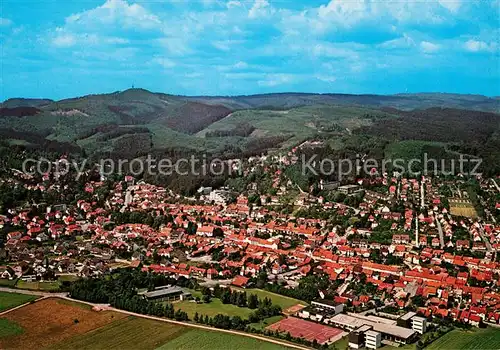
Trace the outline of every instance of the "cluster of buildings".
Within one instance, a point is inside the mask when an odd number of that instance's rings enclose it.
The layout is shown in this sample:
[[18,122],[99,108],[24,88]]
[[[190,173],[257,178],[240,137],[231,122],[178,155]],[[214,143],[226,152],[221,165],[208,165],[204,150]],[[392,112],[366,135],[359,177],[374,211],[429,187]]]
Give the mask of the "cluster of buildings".
[[[258,182],[249,182],[244,192],[236,193],[230,189],[201,188],[196,199],[183,197],[164,188],[127,178],[109,186],[109,181],[92,181],[85,184],[85,195],[74,204],[48,204],[42,212],[31,207],[12,208],[0,218],[0,226],[10,228],[0,253],[5,264],[0,267],[0,278],[12,279],[33,276],[38,280],[53,279],[59,275],[94,276],[122,266],[139,267],[144,270],[176,277],[193,277],[205,282],[216,281],[244,286],[265,272],[268,283],[279,283],[288,288],[295,288],[301,279],[312,274],[326,275],[337,288],[329,293],[336,296],[311,303],[310,307],[299,312],[298,317],[348,330],[352,347],[377,348],[384,339],[404,343],[425,332],[427,319],[444,318],[473,325],[500,322],[500,297],[499,274],[500,224],[493,220],[455,215],[442,188],[451,184],[436,178],[409,179],[400,176],[376,175],[348,185],[324,182],[318,195],[297,190],[297,186],[279,169],[296,161],[291,157],[266,157],[249,158],[248,173],[258,168],[269,177],[270,188],[264,194]],[[394,320],[358,314],[377,306],[391,306],[400,313],[412,310]],[[65,191],[48,177],[35,184],[18,179],[16,185],[35,191]],[[166,288],[145,293],[148,298],[188,298],[177,290]],[[488,180],[480,180],[486,197],[498,189]],[[347,199],[340,203],[327,199],[329,191],[338,191]],[[458,180],[452,187],[452,197],[465,196]],[[363,199],[354,207],[348,199],[353,195]],[[296,209],[292,213],[282,209],[290,204]],[[115,222],[125,216],[128,223]],[[281,198],[289,198],[286,204]]]

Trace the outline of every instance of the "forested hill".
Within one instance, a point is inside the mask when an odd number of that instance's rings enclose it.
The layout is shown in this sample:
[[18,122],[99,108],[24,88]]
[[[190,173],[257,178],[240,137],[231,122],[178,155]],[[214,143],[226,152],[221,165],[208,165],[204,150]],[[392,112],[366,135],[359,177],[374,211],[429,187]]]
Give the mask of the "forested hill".
[[500,112],[500,99],[497,97],[488,97],[481,95],[451,94],[441,93],[428,93],[385,95],[376,95],[366,94],[362,95],[344,94],[318,94],[296,93],[277,93],[275,94],[265,94],[244,96],[222,97],[201,96],[195,97],[190,97],[190,99],[210,103],[223,104],[235,109],[260,108],[272,108],[283,109],[301,106],[305,106],[321,104],[333,105],[360,106],[376,108],[386,107],[390,107],[402,110],[424,109],[433,107],[452,108],[485,111],[496,112]]
[[282,109],[320,104],[333,105],[353,105],[378,108],[385,107],[390,107],[403,110],[423,109],[433,107],[453,108],[496,112],[500,112],[500,98],[468,94],[431,93],[398,94],[392,95],[356,94],[337,94],[327,93],[323,94],[307,93],[278,93],[234,96],[179,96],[160,93],[153,93],[143,89],[131,89],[121,92],[98,95],[90,95],[78,98],[62,100],[57,102],[47,99],[12,98],[0,104],[0,108],[29,107],[37,107],[46,106],[52,103],[65,103],[73,101],[90,100],[107,100],[111,98],[117,98],[123,100],[146,99],[144,100],[156,99],[199,102],[214,105],[223,105],[231,109],[275,108]]
[[[15,167],[16,155],[34,152],[43,155],[48,152],[52,154],[70,153],[93,158],[138,158],[149,154],[156,158],[170,158],[187,157],[194,154],[230,159],[250,156],[276,150],[287,150],[309,140],[321,141],[325,152],[334,157],[344,158],[357,154],[368,154],[373,157],[418,157],[424,152],[443,158],[456,157],[459,153],[484,158],[483,172],[490,174],[500,173],[500,128],[499,99],[482,96],[446,94],[360,95],[287,93],[229,97],[191,97],[154,93],[140,88],[107,94],[91,95],[57,101],[38,99],[11,99],[0,105],[0,155],[0,172],[3,163],[8,168]],[[195,179],[186,176],[167,179],[161,183],[189,192],[201,184],[212,186],[224,184],[224,179]],[[317,179],[307,179],[304,189]]]
[[228,156],[238,156],[256,154],[277,148],[288,148],[309,139],[320,138],[339,148],[351,144],[361,144],[352,141],[352,135],[363,135],[391,141],[410,140],[453,142],[463,148],[467,144],[473,154],[484,153],[482,145],[494,146],[489,140],[495,139],[499,132],[499,109],[500,99],[477,95],[439,94],[361,95],[294,93],[284,93],[226,97],[190,97],[151,92],[143,89],[130,89],[106,94],[90,95],[57,101],[45,99],[9,99],[0,105],[0,136],[6,145],[62,151],[80,151],[88,154],[127,157],[135,157],[153,152],[177,149],[182,149]]

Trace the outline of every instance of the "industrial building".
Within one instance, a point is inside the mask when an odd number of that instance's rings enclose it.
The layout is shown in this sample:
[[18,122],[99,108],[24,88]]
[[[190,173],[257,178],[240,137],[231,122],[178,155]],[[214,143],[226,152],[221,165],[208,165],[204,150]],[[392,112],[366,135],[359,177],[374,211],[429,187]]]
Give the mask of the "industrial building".
[[344,307],[344,303],[337,303],[333,301],[324,299],[319,299],[321,300],[312,301],[310,305],[319,310],[324,310],[334,314],[335,315],[340,313],[343,312]]
[[403,344],[411,343],[414,339],[417,333],[415,330],[402,327],[397,325],[395,320],[390,320],[374,316],[365,316],[357,314],[339,314],[328,320],[330,325],[352,332],[368,325],[372,330],[381,334],[381,340],[383,339]]
[[330,300],[320,299],[321,300],[312,301],[310,306],[303,309],[298,312],[297,316],[304,319],[309,319],[318,322],[328,323],[328,318],[332,317],[342,312],[344,308],[344,304],[335,302]]
[[412,325],[412,329],[421,334],[424,334],[426,331],[427,321],[425,318],[417,316],[416,316],[411,319]]
[[149,300],[160,301],[167,301],[186,300],[191,298],[191,293],[183,290],[182,288],[175,286],[161,286],[154,289],[156,290],[143,292],[137,294],[143,296]]
[[349,348],[352,349],[359,349],[364,347],[365,343],[365,334],[366,332],[371,330],[373,328],[370,326],[363,326],[348,334],[350,335],[348,336],[349,344]]
[[425,318],[417,316],[418,315],[414,312],[409,312],[404,315],[398,318],[397,321],[397,325],[402,327],[409,328],[413,329],[414,330],[420,334],[426,333],[427,321]]
[[381,347],[381,333],[371,330],[366,332],[365,333],[365,347],[369,349],[376,349],[380,347]]

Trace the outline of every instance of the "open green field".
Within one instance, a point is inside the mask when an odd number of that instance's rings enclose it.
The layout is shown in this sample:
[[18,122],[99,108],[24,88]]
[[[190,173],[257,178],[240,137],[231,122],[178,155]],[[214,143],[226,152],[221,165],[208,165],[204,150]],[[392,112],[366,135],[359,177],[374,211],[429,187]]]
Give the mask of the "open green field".
[[170,341],[157,349],[160,350],[166,350],[170,349],[185,350],[190,350],[194,349],[199,350],[239,349],[271,350],[286,349],[286,347],[252,338],[225,333],[212,331],[207,331],[199,329],[191,329],[178,337]]
[[427,147],[444,147],[447,145],[445,143],[437,142],[414,140],[403,140],[405,141],[400,141],[389,144],[386,149],[386,153],[387,157],[408,159],[417,158],[421,158]]
[[10,279],[0,279],[0,286],[3,287],[8,287],[13,288],[15,285],[17,281],[16,279],[8,280]]
[[329,349],[336,350],[348,350],[349,348],[349,343],[348,336],[346,336],[344,337],[332,344],[330,344]]
[[59,275],[58,277],[58,281],[63,282],[67,281],[68,282],[72,282],[77,280],[81,278],[75,275]]
[[127,317],[127,318],[115,321],[102,327],[87,333],[75,336],[60,343],[52,345],[51,349],[153,349],[162,345],[179,336],[188,330],[187,328],[168,323],[133,317]]
[[[180,309],[188,313],[189,318],[193,319],[196,312],[201,315],[207,315],[210,317],[220,314],[231,316],[239,316],[243,318],[246,318],[254,311],[245,307],[240,307],[230,304],[223,304],[218,298],[212,298],[211,303],[200,303],[198,304],[191,300],[181,301],[174,304],[174,309]],[[235,290],[244,291],[248,294],[256,294],[258,298],[263,299],[266,297],[271,299],[273,304],[278,305],[284,310],[298,304],[307,305],[306,302],[284,296],[259,289],[244,289],[231,287]],[[202,297],[201,293],[198,291],[190,290],[194,298],[195,297]]]
[[236,111],[224,118],[210,125],[205,129],[197,133],[196,136],[203,137],[210,131],[219,130],[229,130],[241,123],[249,123],[257,129],[249,137],[282,136],[289,136],[291,137],[284,145],[294,144],[300,141],[314,136],[318,134],[327,134],[332,131],[344,133],[348,130],[353,130],[363,126],[367,126],[372,123],[370,118],[364,116],[368,114],[381,116],[382,112],[366,108],[339,106],[333,106],[317,105],[315,106],[309,106],[293,108],[286,110],[244,110]]
[[191,320],[193,319],[196,312],[201,315],[206,315],[212,317],[218,314],[222,314],[230,316],[239,316],[242,318],[247,318],[254,311],[250,309],[245,307],[240,307],[230,304],[224,304],[219,300],[221,299],[213,298],[210,303],[197,303],[193,301],[182,301],[174,304],[174,309],[180,309],[186,312]]
[[14,293],[4,292],[0,292],[0,311],[3,311],[26,303],[37,299],[37,297],[36,296]]
[[495,349],[500,349],[500,329],[490,327],[483,329],[474,329],[469,331],[465,331],[456,329],[446,334],[442,337],[438,339],[426,348],[430,350],[463,350],[476,349],[480,350]]
[[143,350],[152,349],[250,349],[285,349],[285,347],[250,338],[214,331],[209,331],[141,318],[131,316],[111,323],[87,333],[75,336],[60,343],[54,344],[50,349],[90,349],[139,349]]
[[55,291],[59,290],[60,284],[58,281],[50,281],[38,282],[40,281],[32,282],[27,282],[20,280],[19,279],[16,285],[16,288],[23,289],[31,290],[44,291]]
[[251,327],[261,330],[265,329],[265,328],[274,323],[278,322],[284,318],[283,316],[277,315],[279,316],[275,316],[269,317],[257,323],[252,323],[248,325]]
[[304,301],[277,294],[260,289],[252,289],[254,288],[247,289],[243,289],[232,287],[232,289],[242,291],[246,291],[247,295],[252,294],[257,294],[258,298],[263,299],[266,297],[270,299],[274,305],[278,305],[281,306],[282,310],[289,308],[298,304],[309,305]]
[[14,322],[4,318],[0,318],[0,338],[9,336],[13,336],[21,334],[25,331],[23,329],[21,326]]

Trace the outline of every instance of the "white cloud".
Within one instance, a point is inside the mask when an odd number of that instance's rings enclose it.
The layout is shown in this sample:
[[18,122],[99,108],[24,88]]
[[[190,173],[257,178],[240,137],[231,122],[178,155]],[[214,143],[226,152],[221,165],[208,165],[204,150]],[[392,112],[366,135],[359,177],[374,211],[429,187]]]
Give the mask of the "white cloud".
[[186,55],[187,54],[192,53],[192,49],[188,46],[188,44],[185,39],[179,38],[167,37],[169,38],[164,38],[158,39],[153,42],[158,43],[164,47],[170,54],[178,56]]
[[356,63],[352,63],[349,68],[353,73],[358,73],[362,71],[367,67],[365,63],[361,62],[354,62]]
[[66,20],[67,25],[80,25],[89,26],[108,25],[135,29],[139,28],[148,29],[159,27],[161,23],[160,19],[142,6],[138,4],[130,4],[124,0],[107,0],[102,6],[69,16]]
[[462,4],[461,0],[438,0],[439,4],[450,11],[451,12],[456,13],[461,8]]
[[74,46],[75,44],[91,45],[93,46],[106,44],[115,45],[119,45],[128,44],[130,40],[123,38],[119,37],[107,36],[101,36],[97,34],[91,33],[76,33],[69,31],[62,27],[58,27],[53,34],[51,40],[52,45],[56,47],[61,47],[61,48]]
[[240,1],[236,1],[232,0],[233,1],[229,1],[226,5],[228,9],[232,8],[241,7],[242,5]]
[[151,60],[151,63],[159,65],[166,69],[168,69],[172,68],[176,66],[176,63],[170,59],[161,57],[156,57]]
[[293,81],[294,75],[290,74],[287,74],[280,73],[276,74],[268,74],[264,80],[260,80],[257,82],[259,86],[268,87],[273,87],[285,84],[290,82]]
[[106,43],[113,44],[128,44],[130,41],[128,39],[116,37],[107,37],[103,39]]
[[213,43],[212,41],[212,46],[219,50],[224,51],[230,51],[230,46],[228,42],[226,41],[214,41]]
[[300,12],[286,11],[278,11],[283,14],[280,29],[285,33],[292,32],[305,33],[309,32],[319,34],[351,30],[358,28],[372,28],[378,32],[396,32],[399,27],[408,24],[414,24],[425,26],[432,24],[444,24],[452,21],[453,17],[460,8],[455,4],[453,8],[450,2],[448,7],[444,7],[436,0],[423,1],[407,0],[392,1],[372,0],[330,0],[328,3],[315,8],[311,8]]
[[60,33],[53,38],[52,43],[54,46],[63,48],[66,47],[70,47],[76,44],[77,40],[75,36],[73,34],[67,33]]
[[13,23],[10,19],[6,18],[4,18],[0,17],[0,27],[7,26],[9,26],[13,24]]
[[275,10],[270,4],[267,0],[255,0],[255,1],[248,13],[248,17],[252,19],[267,17],[271,15],[275,12]]
[[21,34],[25,29],[24,26],[18,26],[20,27],[16,27],[12,29],[12,34],[15,35]]
[[402,37],[383,42],[382,44],[378,45],[380,48],[385,49],[407,49],[416,45],[414,40],[409,36],[405,34],[404,33]]
[[[356,51],[351,49],[342,47],[340,46],[325,42],[326,43],[320,43],[313,46],[310,51],[314,56],[323,57],[336,57],[341,58],[343,57],[353,59],[358,58],[358,55]],[[306,50],[309,51],[309,49]]]
[[318,18],[321,20],[333,21],[337,23],[341,23],[348,26],[358,22],[367,16],[369,16],[372,9],[369,1],[359,0],[342,1],[332,0],[326,5],[321,5],[318,10]]
[[441,47],[440,45],[436,44],[427,41],[423,41],[420,43],[420,47],[423,52],[428,53],[433,53],[439,51]]
[[232,80],[251,80],[262,79],[263,74],[259,72],[230,72],[228,73],[224,73],[224,78]]
[[483,41],[471,40],[467,40],[469,41],[465,42],[464,47],[467,51],[474,52],[491,52],[496,50],[497,46],[495,43],[488,43]]
[[321,81],[329,83],[333,83],[333,82],[337,81],[337,77],[336,76],[326,75],[316,75],[315,78]]
[[233,45],[237,45],[242,43],[245,41],[239,40],[222,40],[218,41],[214,41],[212,42],[212,46],[222,51],[223,51],[227,52],[231,50],[231,48]]
[[247,63],[243,61],[240,61],[236,63],[233,67],[237,69],[243,69],[248,68],[248,64]]

